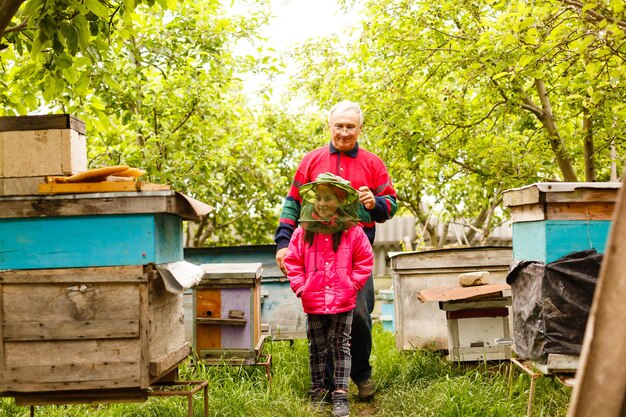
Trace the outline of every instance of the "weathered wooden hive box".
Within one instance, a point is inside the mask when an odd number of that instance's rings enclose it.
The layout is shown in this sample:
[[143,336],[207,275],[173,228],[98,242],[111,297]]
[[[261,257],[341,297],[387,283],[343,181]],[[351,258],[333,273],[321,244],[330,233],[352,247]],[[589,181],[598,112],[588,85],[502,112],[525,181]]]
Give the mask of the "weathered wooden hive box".
[[37,194],[37,186],[44,181],[45,176],[52,175],[70,175],[87,170],[87,158],[85,128],[85,123],[77,118],[67,114],[58,115],[18,116],[0,117],[0,196],[16,195]]
[[611,218],[621,183],[617,182],[593,183],[538,183],[516,189],[508,190],[503,193],[503,204],[510,209],[513,226],[513,260],[531,260],[549,263],[573,252],[591,249],[603,253],[607,241]]
[[424,347],[431,347],[437,349],[446,349],[448,345],[448,326],[445,312],[440,310],[436,303],[420,303],[416,295],[421,291],[432,287],[458,285],[458,274],[479,271],[489,271],[491,283],[504,284],[512,259],[512,248],[508,247],[489,246],[485,247],[454,248],[417,252],[400,252],[390,256],[394,295],[394,303],[396,338],[396,347],[400,350],[408,350]]
[[255,358],[260,348],[261,337],[260,288],[262,263],[222,263],[220,264],[202,264],[204,275],[198,285],[193,288],[194,298],[194,349],[199,358],[210,363],[219,363],[223,361],[239,364],[254,364]]
[[73,395],[85,403],[95,391],[97,400],[143,397],[152,383],[170,376],[191,351],[184,334],[183,291],[166,291],[168,277],[159,272],[160,268],[183,260],[182,220],[198,220],[197,202],[173,191],[134,192],[5,197],[0,198],[0,391],[15,396],[17,403],[31,404],[56,399],[63,402]]
[[[260,262],[263,268],[260,286],[261,306],[261,323],[262,333],[271,336],[273,340],[286,339],[306,338],[306,316],[302,310],[301,301],[295,295],[291,289],[288,278],[278,268],[275,261],[276,245],[241,245],[241,246],[194,248],[184,248],[184,259],[195,264],[216,263],[253,263]],[[191,306],[185,316],[188,321],[188,335],[192,334]],[[191,301],[191,294],[187,295]]]

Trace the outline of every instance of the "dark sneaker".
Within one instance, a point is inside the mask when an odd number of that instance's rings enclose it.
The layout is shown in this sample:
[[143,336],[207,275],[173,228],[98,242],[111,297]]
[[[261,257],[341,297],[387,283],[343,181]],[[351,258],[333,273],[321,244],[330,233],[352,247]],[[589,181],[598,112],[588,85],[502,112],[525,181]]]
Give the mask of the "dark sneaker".
[[349,416],[349,405],[347,392],[335,391],[332,396],[332,417],[342,417]]
[[368,379],[362,382],[356,384],[358,391],[358,395],[361,400],[366,401],[371,400],[374,396],[374,382],[370,377]]
[[319,406],[325,404],[330,403],[331,399],[330,400],[331,395],[326,389],[320,388],[316,388],[318,389],[313,389],[308,392],[310,398],[310,402],[314,405]]

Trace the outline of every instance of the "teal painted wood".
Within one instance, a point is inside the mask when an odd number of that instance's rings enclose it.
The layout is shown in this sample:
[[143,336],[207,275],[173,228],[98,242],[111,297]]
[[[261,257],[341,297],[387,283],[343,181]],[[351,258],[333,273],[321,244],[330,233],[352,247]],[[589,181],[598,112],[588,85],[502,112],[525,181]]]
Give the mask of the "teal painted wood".
[[545,220],[547,221],[517,222],[513,224],[513,257],[515,261],[523,260],[540,261],[546,263],[552,262],[572,252],[593,249],[600,253],[604,253],[611,223],[609,220],[586,221],[582,220]]
[[33,269],[141,265],[151,263],[165,263],[183,260],[182,223],[181,218],[172,215],[158,214],[133,214],[131,215],[106,215],[0,219],[0,269]]

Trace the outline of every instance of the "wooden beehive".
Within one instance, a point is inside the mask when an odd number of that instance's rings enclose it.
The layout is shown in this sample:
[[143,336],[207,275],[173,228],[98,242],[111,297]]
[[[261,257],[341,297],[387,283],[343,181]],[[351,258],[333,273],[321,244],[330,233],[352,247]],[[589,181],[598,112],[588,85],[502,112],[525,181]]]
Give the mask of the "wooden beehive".
[[85,130],[85,123],[67,113],[57,115],[15,116],[0,117],[0,196],[37,194],[37,186],[43,182],[46,175],[70,175],[87,170],[87,156]]
[[[14,396],[19,404],[57,403],[145,399],[151,383],[170,377],[191,351],[185,339],[182,292],[167,292],[162,276],[155,268],[159,263],[182,261],[182,219],[197,220],[201,204],[172,191],[44,196],[0,197],[0,392]],[[124,232],[124,224],[137,230]]]
[[458,284],[458,274],[477,271],[489,271],[492,282],[503,284],[510,266],[512,251],[510,247],[491,247],[454,248],[419,252],[399,252],[390,257],[393,283],[396,338],[396,347],[400,350],[409,350],[421,347],[432,347],[445,350],[448,345],[448,332],[445,312],[439,310],[435,303],[421,304],[416,295],[422,290],[438,286],[449,286]]
[[602,254],[605,247],[614,206],[621,183],[614,182],[596,183],[538,183],[516,189],[508,190],[503,193],[503,204],[510,209],[513,226],[513,260],[532,260],[547,263],[554,261],[572,252],[595,249]]
[[257,353],[258,345],[261,339],[261,324],[260,287],[262,268],[262,263],[224,263],[220,264],[202,264],[205,273],[200,283],[193,289],[194,297],[194,330],[193,343],[194,349],[199,358],[208,362],[218,362],[225,361],[233,363],[252,364]]
[[160,275],[151,266],[114,267],[0,271],[1,326],[0,371],[0,391],[23,394],[59,391],[126,389],[131,388],[145,389],[168,373],[189,355],[190,349],[184,338],[182,295],[166,292]]

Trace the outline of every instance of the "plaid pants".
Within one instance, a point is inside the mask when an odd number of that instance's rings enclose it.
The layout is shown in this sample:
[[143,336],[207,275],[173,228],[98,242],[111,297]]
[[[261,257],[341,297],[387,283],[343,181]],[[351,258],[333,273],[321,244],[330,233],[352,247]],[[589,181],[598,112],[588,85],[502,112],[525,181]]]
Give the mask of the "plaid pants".
[[326,315],[307,314],[307,336],[309,344],[309,355],[312,389],[324,388],[324,378],[327,353],[331,352],[334,363],[334,375],[335,389],[342,389],[347,391],[351,365],[351,357],[349,344],[353,315],[353,310],[342,313]]

